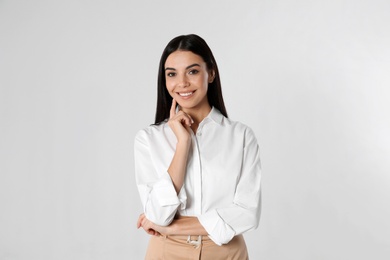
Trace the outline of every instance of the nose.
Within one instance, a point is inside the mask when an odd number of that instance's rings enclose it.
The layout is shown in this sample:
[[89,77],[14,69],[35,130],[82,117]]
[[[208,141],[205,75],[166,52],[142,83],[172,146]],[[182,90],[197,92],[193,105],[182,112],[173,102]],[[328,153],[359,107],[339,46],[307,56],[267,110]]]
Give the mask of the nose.
[[179,78],[178,85],[179,86],[185,88],[183,87],[187,87],[190,86],[189,79],[188,81],[187,75],[183,74],[185,75],[183,75]]

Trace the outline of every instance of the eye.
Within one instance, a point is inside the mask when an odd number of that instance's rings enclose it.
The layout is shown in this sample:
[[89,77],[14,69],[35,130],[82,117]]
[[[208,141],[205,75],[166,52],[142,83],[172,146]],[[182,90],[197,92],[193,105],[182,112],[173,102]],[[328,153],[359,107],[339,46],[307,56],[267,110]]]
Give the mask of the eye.
[[195,69],[194,70],[190,70],[189,73],[190,75],[194,75],[198,73],[199,71]]
[[165,75],[168,77],[173,77],[177,74],[173,72],[169,72]]

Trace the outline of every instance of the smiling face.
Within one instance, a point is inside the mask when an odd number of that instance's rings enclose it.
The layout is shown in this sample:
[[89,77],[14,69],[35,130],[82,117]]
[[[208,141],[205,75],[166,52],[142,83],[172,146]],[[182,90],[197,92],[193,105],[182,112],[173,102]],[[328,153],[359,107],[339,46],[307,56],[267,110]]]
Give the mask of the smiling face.
[[165,69],[166,87],[169,93],[178,103],[181,106],[182,110],[188,113],[203,113],[201,112],[207,113],[211,110],[207,97],[208,83],[212,82],[214,73],[208,70],[207,66],[201,56],[197,55],[190,51],[182,51],[178,50],[169,55],[165,63]]

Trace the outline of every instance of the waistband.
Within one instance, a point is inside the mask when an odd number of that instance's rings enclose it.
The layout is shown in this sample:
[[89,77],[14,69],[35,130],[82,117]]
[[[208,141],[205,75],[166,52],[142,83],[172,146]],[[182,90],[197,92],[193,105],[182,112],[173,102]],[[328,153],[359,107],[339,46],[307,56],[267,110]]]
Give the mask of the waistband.
[[207,236],[205,235],[198,235],[200,236],[194,235],[162,235],[164,238],[173,240],[178,242],[192,245],[196,248],[198,248],[202,243],[203,242],[212,240]]
[[161,235],[165,238],[169,238],[167,237],[174,239],[181,240],[185,240],[187,241],[188,239],[193,240],[198,240],[200,236],[201,237],[202,241],[211,240],[207,235],[176,235]]

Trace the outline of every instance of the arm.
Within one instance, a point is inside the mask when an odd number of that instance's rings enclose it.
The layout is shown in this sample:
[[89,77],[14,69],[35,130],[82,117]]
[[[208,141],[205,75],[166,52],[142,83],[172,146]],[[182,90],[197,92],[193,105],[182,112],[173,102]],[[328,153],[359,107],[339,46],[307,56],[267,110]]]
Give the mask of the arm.
[[233,200],[230,205],[213,209],[197,217],[203,226],[207,231],[209,236],[215,243],[219,245],[228,243],[234,236],[256,228],[259,224],[261,204],[261,172],[259,150],[258,144],[253,132],[248,128],[245,132],[245,138],[242,159],[242,166],[239,180],[238,180]]
[[173,99],[170,111],[170,120],[167,122],[174,133],[177,139],[176,149],[171,163],[168,169],[169,174],[175,187],[176,192],[178,193],[183,185],[186,171],[187,163],[188,159],[189,149],[191,145],[191,140],[190,127],[193,122],[192,118],[187,114],[182,111],[176,112],[176,105],[177,103],[175,99]]
[[197,217],[181,217],[174,219],[170,225],[166,227],[158,226],[141,215],[138,221],[137,227],[143,227],[147,233],[151,234],[184,235],[208,235],[216,244],[220,245],[228,243],[234,236],[256,228],[259,222],[261,205],[260,188],[260,183],[261,179],[260,172],[259,148],[251,130],[246,137],[246,144],[244,149],[242,173],[239,181],[237,185],[234,199],[230,205],[209,211]]
[[181,188],[182,188],[184,181],[187,164],[188,157],[189,151],[189,145],[185,143],[181,142],[180,143],[178,142],[176,146],[175,154],[174,155],[171,163],[168,169],[168,174],[169,174],[171,178],[177,194],[179,194]]
[[134,147],[135,169],[135,177],[137,186],[140,196],[141,202],[143,206],[143,211],[149,219],[158,224],[164,226],[169,224],[173,219],[179,206],[186,203],[185,191],[183,190],[179,196],[178,196],[168,172],[162,168],[156,168],[154,160],[155,160],[155,156],[151,151],[151,147],[154,140],[150,138],[150,133],[146,130],[142,130],[136,135]]
[[167,171],[157,172],[154,166],[152,153],[156,154],[156,150],[150,151],[153,141],[150,141],[147,131],[140,131],[135,138],[135,169],[137,185],[146,216],[152,221],[157,224],[163,226],[169,225],[176,213],[177,209],[180,204],[185,207],[186,194],[183,187],[188,157],[189,150],[191,143],[191,137],[189,128],[192,120],[188,115],[181,111],[177,113],[175,112],[176,102],[172,103],[169,125],[173,131],[177,138],[176,148],[170,165]]
[[158,235],[162,234],[167,235],[208,235],[207,231],[204,228],[196,217],[179,217],[173,220],[169,226],[161,226],[157,225],[146,218],[144,214],[141,214],[137,222],[137,228],[142,227],[148,234],[153,235]]

